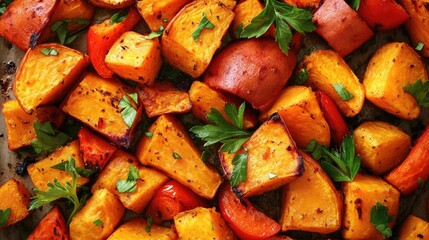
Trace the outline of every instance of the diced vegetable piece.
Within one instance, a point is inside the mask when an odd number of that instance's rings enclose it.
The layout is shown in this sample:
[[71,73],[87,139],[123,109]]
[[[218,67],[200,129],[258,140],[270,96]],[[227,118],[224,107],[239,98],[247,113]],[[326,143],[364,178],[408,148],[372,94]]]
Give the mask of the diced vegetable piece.
[[409,46],[405,43],[393,42],[384,45],[373,55],[368,64],[363,81],[365,88],[367,99],[377,106],[390,113],[401,118],[409,120],[417,118],[420,114],[421,110],[413,96],[405,92],[403,88],[409,83],[413,83],[420,79],[424,81],[428,79],[428,73],[424,64],[417,53]]
[[143,137],[138,144],[136,152],[136,156],[142,164],[151,166],[164,172],[169,176],[201,196],[208,199],[212,199],[221,183],[222,179],[216,170],[206,165],[201,159],[201,154],[190,138],[183,125],[172,115],[161,115],[152,125],[148,131],[153,133],[152,137]]
[[243,239],[264,239],[274,235],[279,232],[281,228],[279,224],[272,219],[268,217],[254,207],[249,200],[243,198],[244,205],[240,200],[233,192],[229,184],[225,184],[220,188],[219,199],[219,208],[222,216],[237,236]]
[[420,42],[424,44],[424,47],[422,51],[422,55],[429,58],[429,28],[426,27],[429,20],[429,9],[427,0],[400,0],[399,2],[405,9],[410,16],[410,18],[405,24],[407,30],[409,34],[414,45]]
[[[109,79],[104,79],[92,73],[86,73],[80,83],[68,96],[62,104],[62,110],[66,113],[74,117],[95,131],[103,135],[111,141],[122,147],[128,148],[132,140],[134,130],[140,120],[142,109],[142,103],[136,105],[129,95],[135,93],[133,89],[125,85],[115,78]],[[131,108],[124,108],[119,106],[125,97],[132,106],[135,111],[135,115],[130,114]],[[132,120],[132,125],[128,126],[123,116],[124,115]],[[130,111],[122,112],[126,109]]]
[[385,180],[398,189],[401,193],[405,195],[409,194],[417,189],[419,185],[419,180],[420,178],[426,182],[429,178],[429,161],[426,160],[429,158],[429,126],[426,129],[416,142],[411,151],[405,160],[398,166],[385,176]]
[[53,106],[47,106],[39,108],[33,113],[29,114],[24,111],[16,100],[13,100],[5,103],[4,102],[2,111],[5,119],[8,141],[8,148],[11,150],[15,150],[21,147],[30,145],[32,141],[36,139],[36,133],[34,130],[33,124],[36,122],[42,123],[46,122],[50,122],[57,126],[61,126],[61,125],[65,118],[65,115],[57,108]]
[[5,211],[6,209],[10,209],[10,214],[7,220],[5,227],[12,225],[24,219],[30,214],[29,209],[28,211],[31,195],[28,190],[21,181],[16,179],[12,178],[9,180],[0,187],[0,199],[2,199],[0,202],[0,210]]
[[121,9],[132,6],[135,1],[133,0],[89,0],[89,2],[95,6],[102,8],[115,9]]
[[316,26],[316,32],[325,39],[328,43],[341,57],[345,57],[358,48],[373,36],[373,32],[352,8],[343,0],[325,0],[323,3],[314,14],[313,21]]
[[354,135],[354,140],[356,148],[356,153],[361,157],[362,165],[366,167],[376,174],[381,175],[391,170],[402,162],[406,158],[411,146],[411,137],[405,133],[399,128],[384,122],[375,121],[371,122],[365,122],[355,129],[353,133]]
[[203,208],[199,207],[192,210],[180,213],[174,219],[175,227],[178,233],[179,239],[201,239],[203,236],[205,240],[206,239],[221,240],[219,239],[228,240],[236,239],[234,234],[225,222],[221,215],[217,212],[215,208]]
[[[343,58],[335,52],[331,50],[318,50],[313,52],[304,59],[301,67],[306,69],[308,73],[308,79],[305,84],[315,89],[321,90],[334,100],[334,101],[343,115],[350,117],[357,115],[360,111],[362,109],[365,98],[365,91],[363,86]],[[345,92],[349,92],[352,96],[347,100],[339,95]],[[342,91],[337,91],[334,87],[334,85],[340,86]]]
[[364,20],[369,27],[376,31],[384,31],[393,29],[400,26],[409,19],[409,16],[402,6],[398,4],[395,0],[361,0],[359,6],[358,13],[360,17]]
[[298,230],[321,233],[327,234],[336,231],[340,229],[343,209],[343,200],[340,194],[336,189],[328,175],[322,169],[318,163],[305,153],[301,153],[304,160],[304,174],[299,178],[295,180],[283,187],[282,207],[280,221],[282,227],[282,231],[294,230]]
[[60,207],[55,206],[47,213],[37,225],[30,235],[28,236],[27,240],[38,240],[42,239],[61,240],[69,240],[70,238],[69,234],[68,227],[64,218],[59,208]]
[[329,146],[330,144],[330,129],[319,106],[315,93],[309,87],[301,86],[292,86],[283,90],[273,105],[269,110],[262,113],[260,117],[262,121],[266,120],[269,116],[276,112],[277,112],[286,124],[291,135],[299,148],[305,148],[312,139],[316,140],[319,144]]
[[[273,114],[269,120],[264,123],[256,130],[248,141],[243,144],[242,148],[247,149],[248,160],[247,161],[247,177],[245,181],[241,183],[236,187],[235,192],[245,197],[257,195],[269,191],[273,190],[301,176],[304,170],[302,157],[298,150],[283,121],[278,114]],[[225,152],[219,152],[221,162],[226,176],[230,179],[234,168],[232,161],[236,154],[243,154],[245,151],[239,151],[235,154],[229,154]]]
[[[60,170],[52,168],[54,166],[63,162],[67,161],[71,158],[74,158],[76,167],[84,168],[84,163],[80,155],[79,144],[77,140],[76,140],[61,148],[60,148],[51,154],[46,158],[28,166],[28,173],[35,187],[41,191],[45,191],[49,189],[47,183],[53,183],[56,178],[63,186],[67,182],[72,183],[72,176],[65,171]],[[83,185],[89,182],[89,178],[79,177],[78,182],[79,185]]]
[[285,2],[289,4],[289,5],[296,6],[300,8],[316,8],[320,5],[322,1],[320,0],[283,0],[283,2]]
[[105,189],[101,189],[94,192],[92,196],[86,203],[79,212],[75,215],[70,224],[70,235],[71,239],[106,239],[114,230],[124,215],[125,209],[117,197],[112,193]]
[[119,76],[123,78],[132,80],[142,84],[150,85],[153,83],[161,68],[162,62],[160,44],[158,38],[148,39],[144,36],[138,33],[132,31],[128,31],[118,38],[111,48],[106,56],[105,61],[108,67]]
[[136,239],[143,240],[150,240],[154,239],[161,240],[173,240],[177,239],[177,235],[173,228],[167,228],[155,225],[148,225],[148,222],[144,219],[140,218],[136,218],[127,222],[118,227],[119,228],[112,233],[107,240],[132,240]]
[[403,222],[399,232],[398,240],[405,240],[422,239],[426,239],[429,235],[429,223],[420,218],[417,217],[412,215],[409,215],[405,221]]
[[[235,34],[235,32],[239,26],[242,28],[246,27],[252,20],[254,18],[263,10],[264,6],[257,0],[244,0],[240,2],[239,2],[234,9],[234,11],[235,15],[233,20],[231,29]],[[265,35],[274,36],[274,27],[271,27],[267,32]]]
[[272,39],[257,39],[241,40],[229,45],[217,54],[204,75],[204,82],[212,88],[230,93],[238,96],[248,101],[254,108],[262,111],[266,110],[271,106],[282,89],[290,77],[296,65],[296,57],[294,53],[290,52],[286,56],[281,50],[276,42]]
[[[71,87],[75,84],[83,70],[89,65],[89,60],[88,56],[76,50],[64,46],[57,43],[38,44],[33,50],[28,50],[22,61],[15,79],[14,88],[14,93],[21,106],[26,112],[30,113],[40,106],[45,105],[59,101],[64,98],[64,93],[69,91]],[[56,51],[57,55],[50,54],[44,55],[44,49],[52,49]]]
[[87,35],[87,42],[88,54],[91,61],[92,65],[95,69],[99,75],[105,78],[111,78],[115,73],[109,68],[105,62],[105,58],[108,52],[117,39],[124,33],[131,30],[138,23],[141,18],[138,12],[134,8],[130,8],[127,13],[126,17],[123,21],[115,23],[115,22],[110,23],[112,19],[107,19],[103,22],[98,24],[92,25],[89,29]]
[[[119,197],[119,199],[125,207],[137,213],[141,213],[148,204],[150,200],[154,195],[155,193],[168,179],[165,175],[153,169],[142,167],[139,163],[135,156],[132,155],[121,150],[118,150],[97,179],[91,189],[93,193],[99,189],[106,189]],[[127,179],[128,174],[131,165],[138,169],[139,177],[142,179],[136,181],[136,188],[135,192],[124,192],[122,193],[118,191],[117,186],[118,181]]]
[[165,81],[166,82],[157,82],[153,85],[149,87],[145,86],[138,87],[138,93],[148,117],[154,117],[170,113],[186,113],[190,111],[193,107],[189,98],[189,94],[185,92],[175,89],[173,85],[169,82]]
[[[224,106],[229,103],[234,103],[238,106],[241,103],[239,99],[234,97],[230,95],[227,95],[219,91],[215,90],[211,88],[206,84],[202,82],[198,81],[194,81],[191,86],[189,93],[189,97],[192,104],[192,111],[193,115],[207,123],[208,123],[207,114],[210,113],[212,108],[217,109],[227,121],[230,121],[225,112]],[[243,125],[245,129],[256,127],[257,121],[255,114],[249,110],[249,108],[245,109]]]
[[393,219],[387,224],[391,229],[398,214],[400,193],[392,186],[388,184],[380,178],[373,176],[360,174],[358,173],[352,182],[345,182],[342,187],[344,197],[345,213],[343,221],[343,225],[342,236],[346,239],[384,239],[371,222],[370,217],[372,208],[378,203],[380,203],[388,208],[387,215]]
[[[200,76],[207,68],[215,52],[221,45],[222,38],[226,33],[234,17],[234,13],[220,0],[199,0],[186,5],[170,22],[164,32],[162,39],[162,55],[167,62],[174,67],[196,78]],[[205,18],[215,26],[210,29],[204,28],[198,33],[197,28]]]
[[166,28],[168,24],[174,17],[183,7],[183,6],[188,3],[192,0],[136,0],[136,7],[145,21],[149,27],[151,31],[155,32],[160,31],[160,28]]
[[44,28],[57,5],[58,0],[15,0],[8,6],[6,11],[0,18],[0,36],[4,38],[25,52],[30,48],[34,48],[38,42],[39,36]]

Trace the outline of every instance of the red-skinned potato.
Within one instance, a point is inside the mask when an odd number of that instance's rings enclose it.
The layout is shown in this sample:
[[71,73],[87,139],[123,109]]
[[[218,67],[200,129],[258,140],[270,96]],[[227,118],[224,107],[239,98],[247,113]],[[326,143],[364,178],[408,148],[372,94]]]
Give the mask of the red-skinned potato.
[[238,41],[228,46],[215,56],[208,68],[204,77],[204,82],[212,88],[224,91],[238,96],[248,101],[254,108],[262,111],[268,109],[272,104],[283,87],[287,82],[291,75],[296,65],[296,55],[290,50],[287,56],[281,51],[274,39],[263,38],[261,39],[253,39]]

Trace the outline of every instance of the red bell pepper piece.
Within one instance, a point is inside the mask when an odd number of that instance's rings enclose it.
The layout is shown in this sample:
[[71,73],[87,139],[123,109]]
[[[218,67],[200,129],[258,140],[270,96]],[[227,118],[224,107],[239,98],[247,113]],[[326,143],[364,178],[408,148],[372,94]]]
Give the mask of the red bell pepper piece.
[[345,136],[349,134],[349,130],[345,122],[334,101],[326,94],[319,90],[315,92],[319,103],[319,104],[326,120],[330,128],[331,134],[331,138],[335,145],[339,146]]
[[127,16],[124,21],[118,23],[110,24],[110,18],[101,23],[93,25],[89,28],[87,36],[87,40],[88,54],[90,58],[92,64],[95,69],[99,75],[105,78],[111,78],[115,73],[109,68],[105,62],[105,58],[108,52],[116,40],[124,33],[128,31],[132,30],[139,21],[142,18],[135,8],[130,8],[128,12]]
[[225,184],[220,188],[219,199],[219,207],[222,216],[231,228],[240,239],[245,239],[249,240],[258,239],[264,239],[273,236],[279,232],[281,228],[279,224],[256,209],[252,205],[247,199],[244,199],[245,205],[242,204],[237,196],[233,193],[229,184]]
[[399,26],[409,19],[409,16],[402,6],[398,4],[395,0],[361,0],[358,11],[359,16],[367,23],[369,27],[370,27],[376,31],[384,31],[393,29]]

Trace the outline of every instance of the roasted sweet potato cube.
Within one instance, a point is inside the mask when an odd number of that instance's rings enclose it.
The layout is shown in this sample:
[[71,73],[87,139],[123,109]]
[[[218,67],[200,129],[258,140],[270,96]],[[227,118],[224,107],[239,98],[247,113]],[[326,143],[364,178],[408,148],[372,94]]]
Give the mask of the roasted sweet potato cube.
[[192,110],[192,105],[189,98],[189,94],[185,92],[175,89],[171,82],[157,82],[151,86],[142,86],[138,88],[138,93],[148,117],[152,117],[159,116],[164,114],[173,113],[186,113]]
[[89,2],[95,6],[102,8],[115,9],[121,9],[132,6],[135,1],[133,0],[89,0]]
[[417,53],[409,46],[405,43],[393,42],[383,46],[373,55],[368,64],[363,81],[366,93],[366,98],[371,102],[382,109],[398,117],[409,120],[416,119],[420,114],[421,110],[413,96],[405,92],[403,88],[408,83],[413,83],[419,79],[425,81],[429,78],[428,73],[424,64]]
[[[121,220],[125,212],[125,208],[116,196],[105,189],[101,189],[94,192],[92,196],[81,209],[73,218],[69,226],[71,239],[106,239],[114,230]],[[100,224],[94,224],[97,220]]]
[[401,240],[428,239],[427,238],[429,235],[429,222],[426,221],[422,219],[412,215],[409,215],[405,221],[402,224],[399,231],[399,235],[398,239]]
[[9,218],[7,220],[6,227],[14,224],[22,220],[27,217],[30,213],[28,209],[31,198],[31,194],[21,181],[16,179],[12,178],[9,180],[0,187],[0,199],[2,199],[0,202],[0,210],[4,211],[10,207],[11,211]]
[[42,239],[61,240],[69,240],[70,238],[67,224],[58,206],[53,207],[42,219],[37,225],[33,231],[28,237],[27,240],[38,240]]
[[[88,56],[76,50],[64,46],[57,43],[49,43],[36,46],[33,50],[28,50],[22,61],[15,79],[14,89],[14,93],[21,106],[26,112],[30,113],[35,110],[39,106],[57,102],[63,99],[65,95],[71,88],[75,84],[83,70],[88,66],[89,62]],[[43,53],[47,48],[49,53]],[[56,51],[56,56],[55,54],[49,50]]]
[[283,2],[285,2],[289,4],[289,5],[296,6],[300,8],[316,8],[320,5],[322,1],[320,0],[283,0]]
[[371,122],[365,122],[355,129],[354,133],[354,140],[356,148],[356,153],[361,157],[362,165],[369,169],[377,175],[381,175],[391,170],[402,162],[406,157],[410,150],[411,144],[411,137],[405,133],[399,128],[384,122],[375,121]]
[[171,115],[162,115],[151,126],[148,131],[154,134],[150,137],[144,136],[137,145],[136,156],[143,165],[148,165],[160,170],[204,198],[212,199],[221,183],[222,179],[217,171],[204,163],[201,159],[201,153],[193,143],[181,122]]
[[400,192],[380,178],[375,176],[365,175],[358,173],[352,182],[345,182],[342,187],[342,191],[344,195],[344,200],[345,212],[343,222],[342,236],[346,239],[383,239],[381,233],[377,231],[374,225],[370,221],[370,217],[371,209],[379,202],[388,208],[388,216],[394,219],[388,224],[390,228],[395,224],[395,220],[398,215]]
[[302,176],[283,187],[282,192],[282,207],[280,221],[282,227],[282,231],[294,230],[298,230],[321,233],[327,234],[339,230],[341,226],[341,221],[343,209],[342,199],[339,192],[336,189],[328,175],[322,169],[318,163],[305,153],[301,153],[304,160],[304,172]]
[[429,29],[426,27],[429,20],[429,9],[427,0],[399,0],[399,2],[404,8],[410,16],[410,18],[405,24],[406,28],[413,43],[415,45],[420,42],[424,44],[421,54],[426,57],[429,57]]
[[315,93],[309,87],[301,86],[291,86],[282,91],[272,107],[268,110],[262,113],[260,117],[262,121],[266,120],[269,116],[276,112],[280,115],[288,128],[289,132],[299,148],[305,148],[311,140],[315,140],[320,144],[329,146],[330,142],[330,128],[324,117],[317,100]]
[[[269,191],[273,190],[301,176],[304,170],[302,157],[282,119],[278,114],[274,114],[271,118],[260,126],[253,134],[248,141],[243,144],[243,148],[248,149],[247,172],[247,177],[246,181],[241,183],[236,186],[236,192],[244,197],[254,196]],[[232,162],[235,155],[224,152],[219,152],[221,163],[226,176],[230,179],[234,166]],[[242,154],[244,153],[239,151],[235,154]]]
[[0,18],[0,36],[4,38],[24,51],[26,51],[30,48],[34,48],[38,42],[39,37],[58,3],[58,0],[15,0],[8,6],[6,11]]
[[162,64],[161,51],[158,38],[148,39],[144,36],[138,33],[132,31],[128,31],[123,34],[113,45],[106,56],[105,61],[108,67],[118,75],[123,78],[132,80],[142,84],[151,85],[155,80],[156,76],[157,76]]
[[[67,182],[71,183],[72,179],[71,175],[65,171],[59,170],[51,167],[54,166],[62,162],[67,161],[72,157],[75,161],[75,166],[84,168],[84,163],[80,155],[79,146],[78,141],[73,141],[67,145],[57,150],[44,159],[32,164],[28,166],[28,173],[35,187],[41,191],[45,191],[49,189],[46,183],[53,183],[55,178],[63,185]],[[89,182],[89,178],[79,177],[78,182],[79,185],[83,185]]]
[[[245,0],[239,3],[238,3],[234,10],[235,15],[232,24],[232,30],[235,32],[240,25],[243,28],[250,24],[251,20],[255,17],[263,10],[264,6],[257,0]],[[272,26],[268,31],[267,33],[272,35],[273,37],[274,30]]]
[[198,208],[180,213],[174,217],[175,228],[176,228],[179,238],[180,239],[208,239],[219,240],[217,239],[229,240],[236,239],[235,235],[226,223],[220,214],[221,213],[216,212],[216,208],[206,208],[198,207]]
[[[234,17],[232,10],[220,0],[199,0],[186,5],[171,21],[166,28],[162,37],[162,54],[164,58],[168,63],[195,78],[201,76],[208,66],[216,50],[220,47],[222,38],[226,33]],[[212,29],[203,29],[197,39],[194,39],[193,34],[199,24],[203,18],[204,13],[206,17],[215,27]]]
[[[97,179],[91,189],[93,193],[99,189],[106,189],[118,196],[124,207],[137,213],[141,213],[147,205],[158,188],[168,181],[168,177],[161,173],[153,169],[141,166],[135,156],[132,155],[119,149]],[[142,180],[138,180],[136,186],[136,191],[131,193],[122,193],[118,192],[116,185],[118,181],[127,179],[127,177],[129,170],[129,166],[135,166],[139,171],[139,175]]]
[[147,24],[149,26],[150,30],[155,32],[160,30],[161,27],[165,28],[167,25],[182,8],[187,3],[191,2],[191,0],[136,0],[136,7]]
[[[140,119],[142,111],[142,106],[139,102],[138,106],[132,106],[137,111],[131,128],[127,125],[120,112],[124,110],[119,107],[121,100],[129,94],[133,94],[135,90],[123,84],[118,79],[105,79],[93,73],[86,73],[80,83],[67,97],[62,104],[62,110],[66,113],[74,117],[95,131],[105,136],[106,138],[120,146],[128,148],[132,140],[134,129]],[[129,99],[130,103],[134,101]]]
[[162,240],[173,240],[177,239],[177,234],[172,228],[168,228],[155,225],[150,225],[150,231],[146,231],[148,224],[146,220],[141,218],[136,218],[132,220],[125,223],[118,227],[108,239],[109,240],[117,240],[132,239],[149,240],[153,239]]
[[[360,111],[362,109],[365,98],[365,91],[363,86],[359,81],[359,80],[342,57],[332,50],[318,50],[313,52],[304,58],[301,68],[305,68],[308,73],[308,80],[306,81],[306,85],[322,91],[331,97],[334,101],[343,115],[347,117],[351,117],[357,115]],[[339,93],[334,89],[334,84],[341,84],[342,87],[353,95],[353,98],[346,100],[341,100]]]

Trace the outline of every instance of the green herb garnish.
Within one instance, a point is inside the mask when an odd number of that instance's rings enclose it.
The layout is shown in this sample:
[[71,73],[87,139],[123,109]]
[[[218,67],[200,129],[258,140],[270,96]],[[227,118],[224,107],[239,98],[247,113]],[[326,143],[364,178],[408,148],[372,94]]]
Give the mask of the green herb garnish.
[[159,31],[152,32],[147,36],[145,36],[145,39],[151,40],[152,39],[160,37],[163,33],[164,32],[164,28],[165,27],[161,26]]
[[174,159],[182,159],[180,155],[178,153],[174,152],[173,151],[173,155]]
[[132,94],[127,94],[123,96],[119,104],[119,108],[121,108],[122,109],[121,114],[124,121],[128,127],[132,127],[132,126],[137,115],[137,111],[138,110],[134,109],[133,105],[130,101],[130,99],[133,101],[136,106],[138,106],[138,97],[137,93],[130,93]]
[[146,137],[151,138],[152,138],[154,133],[149,131],[144,133]]
[[230,181],[232,187],[236,187],[239,183],[244,182],[246,181],[247,177],[247,165],[248,155],[247,153],[245,154],[239,154],[235,155],[232,161],[232,163],[234,166],[231,176]]
[[357,11],[359,8],[361,0],[349,0],[347,1],[351,8],[352,8]]
[[118,180],[117,184],[116,185],[118,192],[123,193],[131,193],[136,191],[137,189],[137,180],[141,180],[138,169],[133,165],[130,165],[129,167],[129,171],[126,180]]
[[204,11],[202,14],[202,18],[201,20],[195,29],[192,33],[192,37],[193,37],[195,41],[198,41],[200,35],[204,28],[205,29],[211,29],[215,28],[215,26],[212,22],[211,23],[207,17],[206,16]]
[[390,237],[392,236],[392,231],[387,224],[393,221],[393,216],[388,216],[388,208],[379,202],[378,202],[373,206],[371,210],[370,217],[370,222],[373,224],[377,231],[378,231],[382,234],[383,238]]
[[407,83],[403,88],[403,90],[407,93],[412,94],[415,99],[420,107],[427,108],[429,107],[429,80],[424,81],[424,82],[420,79],[419,78],[416,82],[412,83]]
[[99,219],[98,219],[93,222],[95,226],[102,226],[103,224],[103,222]]
[[122,22],[127,18],[128,13],[128,9],[124,10],[122,10],[118,12],[111,16],[109,24],[111,25]]
[[334,83],[336,84],[332,84],[335,90],[339,96],[341,100],[346,101],[351,99],[354,98],[354,95],[347,90],[341,83]]
[[9,4],[13,2],[13,0],[2,0],[4,1],[0,2],[0,16],[3,15],[6,10],[6,8],[7,8]]
[[50,122],[43,123],[43,124],[36,122],[33,125],[36,133],[37,139],[32,142],[31,144],[36,154],[37,153],[45,152],[49,153],[54,151],[58,148],[66,143],[70,140],[70,136],[62,132],[55,130]]
[[57,36],[61,44],[65,45],[69,45],[70,44],[78,37],[78,33],[70,35],[68,32],[68,24],[70,23],[74,23],[83,25],[88,23],[90,21],[86,19],[66,19],[68,20],[63,20],[55,22],[51,27],[52,31],[57,33]]
[[53,55],[51,56],[56,56],[58,55],[58,51],[52,48],[44,48],[39,51],[46,56]]
[[[75,167],[75,169],[79,176],[85,177],[87,178],[91,176],[94,172],[93,170],[89,169],[85,169],[79,166],[77,167]],[[62,162],[51,167],[51,168],[63,171],[66,171],[66,165],[69,164],[69,161],[64,161]]]
[[424,47],[424,43],[420,42],[419,41],[416,45],[415,50],[418,51],[422,51]]
[[297,76],[294,78],[294,82],[297,84],[301,84],[300,85],[305,83],[308,79],[308,71],[304,68],[302,68],[299,72]]
[[152,225],[153,225],[153,218],[150,214],[147,219],[147,226],[145,227],[145,231],[148,233],[150,233]]
[[4,209],[6,210],[0,210],[0,227],[2,227],[6,226],[6,225],[11,213],[11,209],[9,208]]

